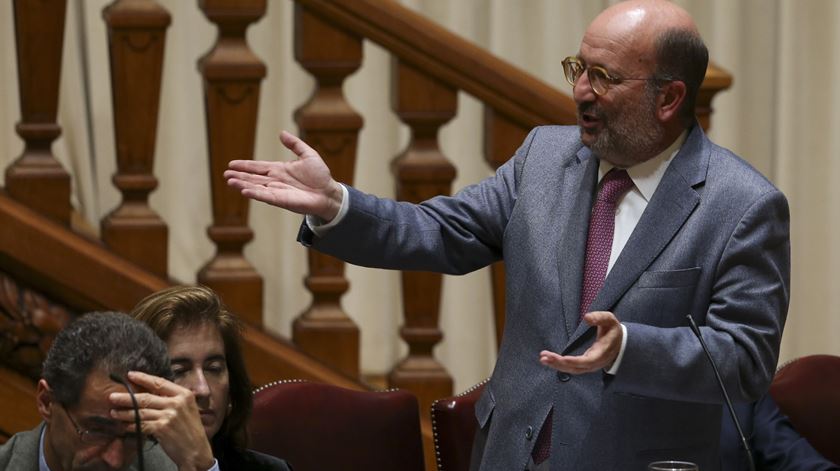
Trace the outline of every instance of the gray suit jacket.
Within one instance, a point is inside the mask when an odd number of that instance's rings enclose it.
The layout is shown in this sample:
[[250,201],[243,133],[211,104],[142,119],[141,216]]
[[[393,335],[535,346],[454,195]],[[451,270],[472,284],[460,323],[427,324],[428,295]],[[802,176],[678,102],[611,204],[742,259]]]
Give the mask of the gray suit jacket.
[[[39,446],[41,431],[45,424],[43,423],[32,430],[18,433],[11,437],[8,442],[0,446],[0,470],[7,471],[39,471]],[[158,445],[144,454],[145,468],[150,471],[157,471],[178,470],[173,462],[165,455]],[[129,466],[127,470],[137,470],[136,463]]]
[[691,313],[700,326],[734,401],[753,401],[767,389],[775,369],[788,303],[789,277],[789,216],[786,198],[752,167],[727,150],[712,144],[696,124],[670,166],[590,309],[613,311],[628,330],[628,342],[620,369],[614,377],[599,373],[568,376],[542,366],[537,359],[543,348],[564,354],[581,354],[595,339],[595,330],[577,322],[590,208],[597,186],[598,160],[580,143],[578,127],[545,126],[534,129],[512,159],[491,177],[450,197],[436,197],[420,205],[393,202],[350,189],[350,208],[345,220],[321,238],[314,238],[304,225],[299,239],[319,250],[358,265],[463,274],[503,259],[506,265],[507,318],[497,363],[475,411],[486,438],[481,470],[523,470],[539,428],[553,407],[552,470],[637,470],[658,459],[684,459],[698,463],[703,471],[717,470],[722,399],[706,357],[687,326],[686,315]]

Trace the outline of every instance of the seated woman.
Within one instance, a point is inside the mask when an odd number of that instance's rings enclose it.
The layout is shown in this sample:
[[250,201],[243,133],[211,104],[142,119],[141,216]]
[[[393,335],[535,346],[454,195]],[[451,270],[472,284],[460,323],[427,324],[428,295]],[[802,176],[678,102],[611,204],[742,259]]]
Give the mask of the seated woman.
[[283,460],[247,449],[246,424],[252,408],[252,393],[240,346],[240,323],[224,306],[215,292],[203,286],[177,286],[157,292],[143,299],[131,312],[134,317],[147,323],[167,345],[175,383],[193,391],[199,410],[201,422],[221,470],[253,470],[284,471],[292,468]]

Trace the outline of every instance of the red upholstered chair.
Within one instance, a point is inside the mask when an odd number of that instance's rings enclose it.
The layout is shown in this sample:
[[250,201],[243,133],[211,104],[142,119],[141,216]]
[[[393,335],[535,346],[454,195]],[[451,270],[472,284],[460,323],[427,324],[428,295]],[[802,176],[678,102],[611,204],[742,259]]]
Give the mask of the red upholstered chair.
[[475,405],[482,393],[486,380],[456,396],[439,399],[432,404],[431,415],[437,464],[438,471],[469,471],[472,447],[478,423],[475,417]]
[[797,431],[828,459],[836,463],[840,463],[840,357],[831,355],[812,355],[799,358],[784,365],[777,371],[769,391],[782,412],[786,414]]
[[424,471],[424,463],[417,397],[407,391],[395,390],[380,392],[356,391],[330,385],[300,381],[280,381],[261,387],[254,392],[254,406],[249,425],[250,448],[285,459],[298,471],[346,470],[385,471],[402,470],[411,471]]

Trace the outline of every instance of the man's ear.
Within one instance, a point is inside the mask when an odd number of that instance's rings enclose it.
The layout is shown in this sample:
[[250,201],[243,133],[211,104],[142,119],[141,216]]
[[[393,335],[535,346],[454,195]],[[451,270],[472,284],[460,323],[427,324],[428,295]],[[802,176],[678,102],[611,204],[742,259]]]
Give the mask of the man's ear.
[[38,411],[45,422],[49,423],[51,419],[52,411],[51,407],[54,402],[54,398],[51,390],[46,380],[40,379],[38,382],[36,392],[36,402]]
[[685,83],[681,81],[671,81],[662,86],[657,101],[657,113],[658,117],[661,122],[669,122],[675,119],[679,119],[680,108],[685,100],[687,91]]

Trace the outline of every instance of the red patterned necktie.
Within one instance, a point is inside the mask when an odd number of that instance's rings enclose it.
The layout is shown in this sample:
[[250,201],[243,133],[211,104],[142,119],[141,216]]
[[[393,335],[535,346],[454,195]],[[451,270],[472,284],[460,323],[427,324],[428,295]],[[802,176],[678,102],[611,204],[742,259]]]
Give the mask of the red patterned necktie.
[[[586,313],[589,306],[604,283],[611,252],[614,232],[616,203],[620,197],[635,185],[625,170],[614,168],[603,177],[598,195],[592,210],[587,241],[584,271],[584,278],[580,309],[580,316]],[[542,426],[532,452],[533,464],[538,465],[548,459],[550,452],[552,411],[548,416]]]
[[614,168],[604,176],[591,215],[587,241],[583,283],[579,315],[583,316],[588,310],[592,302],[604,284],[612,248],[615,222],[616,204],[619,198],[635,185],[625,170]]

